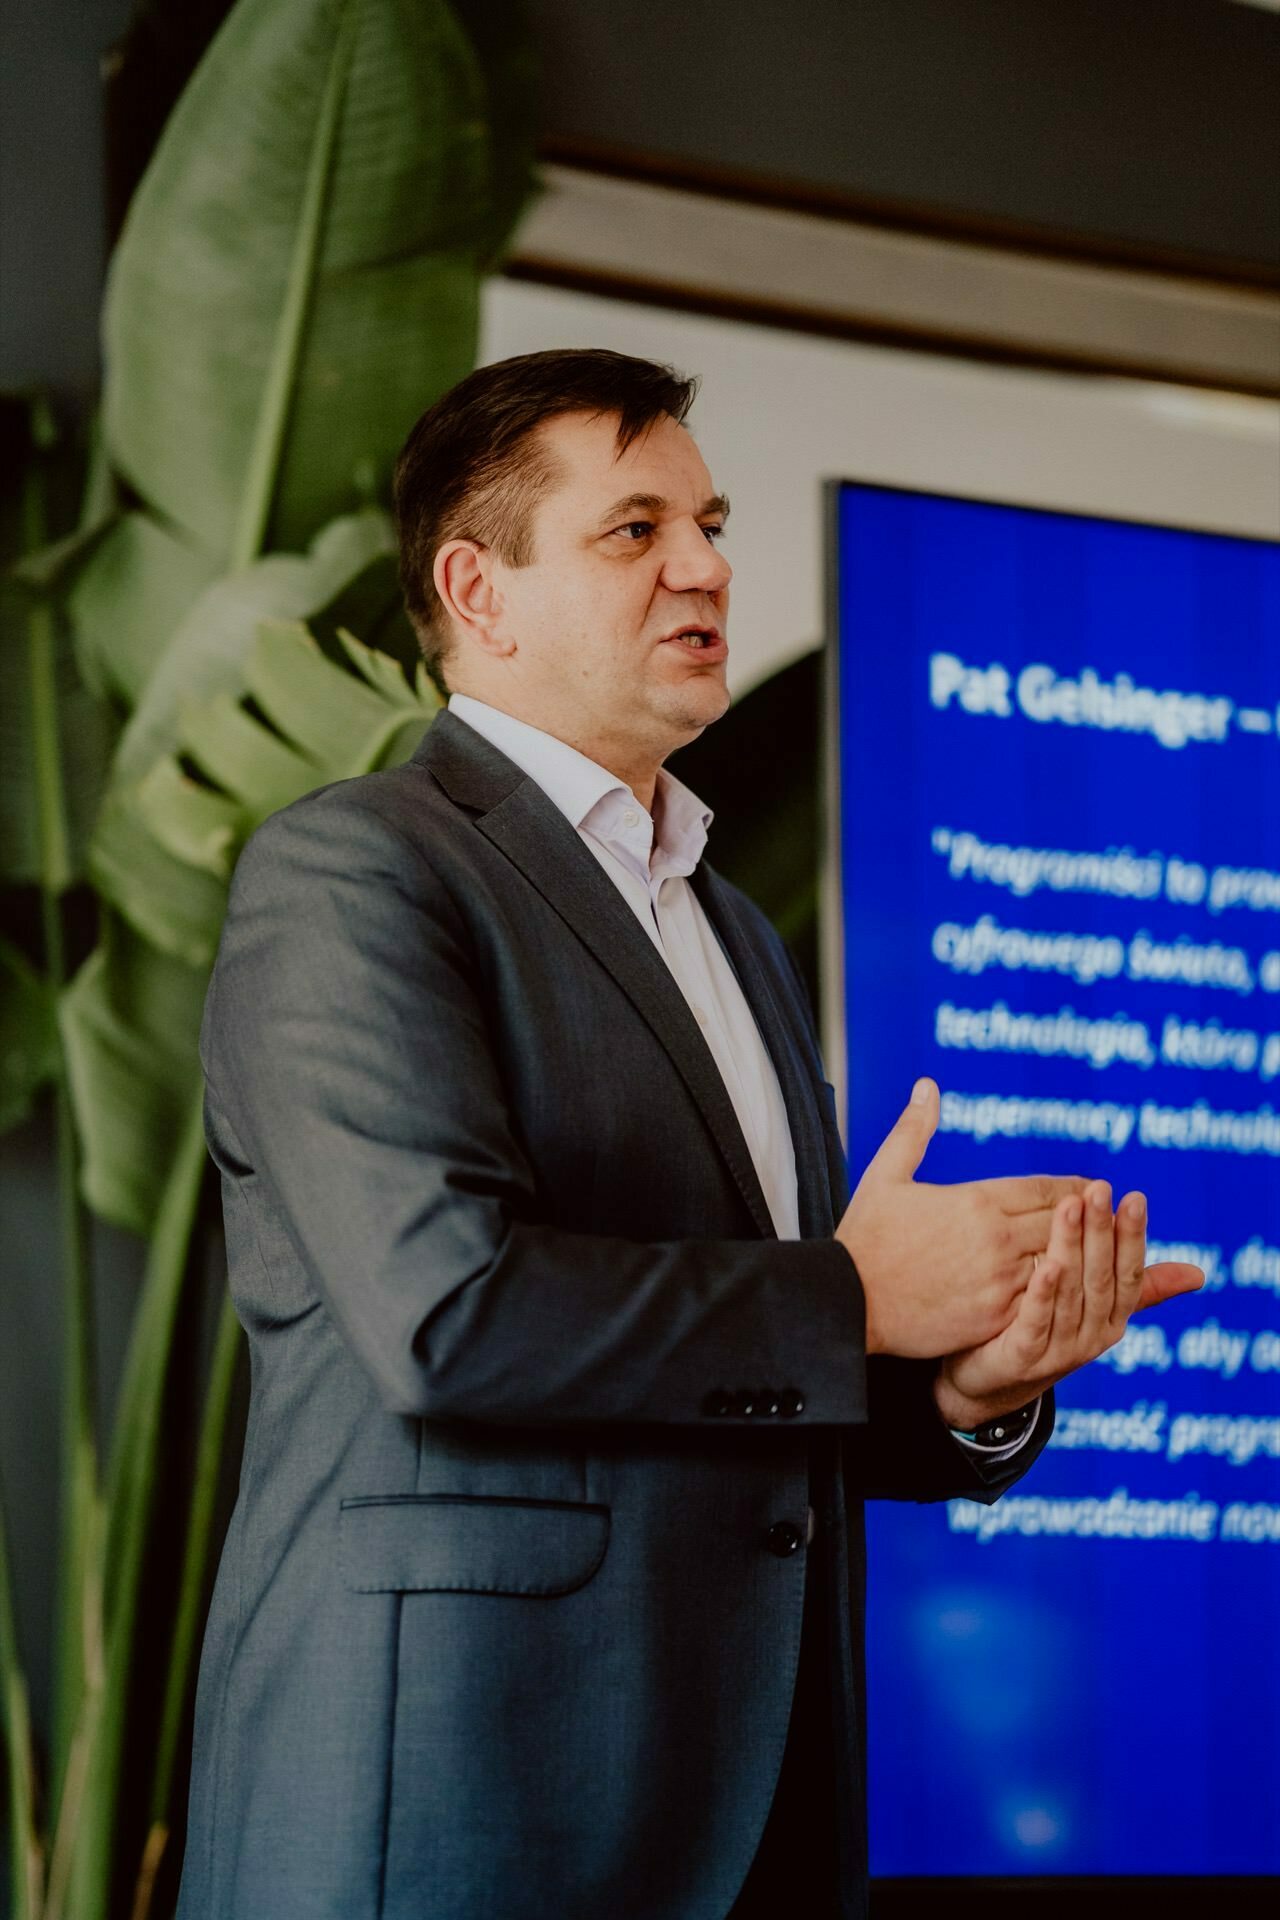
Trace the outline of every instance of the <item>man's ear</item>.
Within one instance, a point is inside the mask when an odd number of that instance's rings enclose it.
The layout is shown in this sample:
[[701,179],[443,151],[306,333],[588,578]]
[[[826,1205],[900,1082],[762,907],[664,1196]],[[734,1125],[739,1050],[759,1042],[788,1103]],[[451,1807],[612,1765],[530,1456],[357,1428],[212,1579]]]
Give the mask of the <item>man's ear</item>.
[[501,634],[504,598],[494,579],[494,557],[492,549],[474,540],[460,538],[443,543],[433,561],[433,580],[442,604],[467,641],[494,655],[506,655],[514,645]]

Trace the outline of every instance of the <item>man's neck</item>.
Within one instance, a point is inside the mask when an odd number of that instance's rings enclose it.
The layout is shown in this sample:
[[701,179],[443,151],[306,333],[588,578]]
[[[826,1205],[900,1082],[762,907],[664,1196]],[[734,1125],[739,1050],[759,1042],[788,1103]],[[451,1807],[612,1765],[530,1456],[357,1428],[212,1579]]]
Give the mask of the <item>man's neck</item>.
[[652,814],[657,777],[666,754],[655,760],[652,755],[638,753],[634,742],[603,738],[555,717],[531,712],[519,712],[488,693],[473,692],[466,687],[455,687],[452,691],[478,700],[560,740],[626,783],[640,804]]

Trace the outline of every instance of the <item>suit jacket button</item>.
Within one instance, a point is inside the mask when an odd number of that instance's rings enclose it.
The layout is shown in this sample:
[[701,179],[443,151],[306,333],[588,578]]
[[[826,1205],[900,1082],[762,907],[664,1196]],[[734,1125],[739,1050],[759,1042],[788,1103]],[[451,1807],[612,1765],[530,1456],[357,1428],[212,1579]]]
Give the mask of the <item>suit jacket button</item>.
[[797,1389],[793,1387],[783,1388],[779,1398],[781,1414],[785,1417],[791,1417],[799,1414],[804,1410],[805,1402],[803,1394]]
[[768,1529],[765,1538],[765,1544],[772,1553],[779,1557],[786,1557],[797,1551],[801,1543],[802,1537],[801,1530],[790,1521],[783,1520],[774,1522]]
[[702,1403],[702,1412],[709,1416],[721,1416],[727,1414],[730,1410],[732,1396],[727,1389],[719,1388],[707,1393]]
[[729,1411],[735,1416],[748,1417],[756,1412],[756,1396],[750,1389],[740,1389],[732,1395]]
[[757,1411],[765,1416],[773,1416],[779,1414],[781,1407],[781,1399],[777,1391],[769,1387],[765,1387],[760,1389],[756,1399]]

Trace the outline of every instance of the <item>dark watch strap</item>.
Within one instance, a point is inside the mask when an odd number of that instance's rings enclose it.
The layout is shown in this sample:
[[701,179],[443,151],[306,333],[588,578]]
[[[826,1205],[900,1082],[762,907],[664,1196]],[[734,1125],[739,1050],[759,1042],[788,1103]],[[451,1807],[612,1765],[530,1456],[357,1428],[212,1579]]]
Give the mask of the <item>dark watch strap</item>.
[[1009,1446],[1023,1435],[1034,1420],[1039,1403],[1039,1396],[1032,1402],[980,1425],[972,1431],[952,1430],[960,1437],[979,1447],[999,1448]]

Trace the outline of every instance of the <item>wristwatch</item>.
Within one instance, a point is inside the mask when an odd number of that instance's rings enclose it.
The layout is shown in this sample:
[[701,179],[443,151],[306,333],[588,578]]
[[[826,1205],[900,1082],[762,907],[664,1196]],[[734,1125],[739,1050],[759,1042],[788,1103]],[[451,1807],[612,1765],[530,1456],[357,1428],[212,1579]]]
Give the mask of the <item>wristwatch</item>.
[[979,1447],[1000,1448],[1009,1446],[1020,1438],[1034,1422],[1040,1399],[1039,1395],[1032,1402],[982,1424],[972,1431],[951,1428],[957,1437]]

